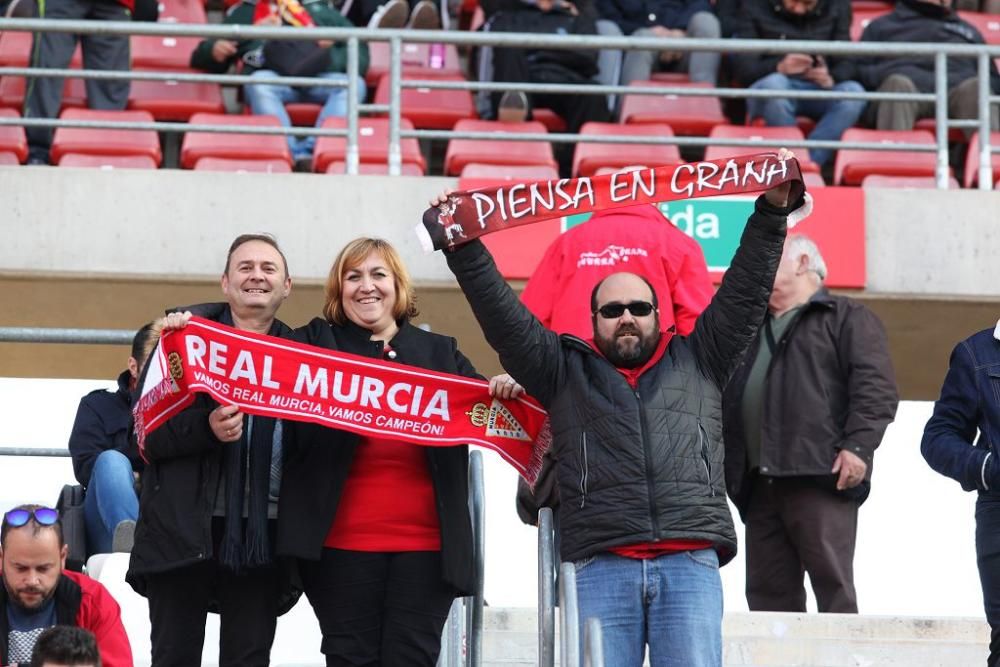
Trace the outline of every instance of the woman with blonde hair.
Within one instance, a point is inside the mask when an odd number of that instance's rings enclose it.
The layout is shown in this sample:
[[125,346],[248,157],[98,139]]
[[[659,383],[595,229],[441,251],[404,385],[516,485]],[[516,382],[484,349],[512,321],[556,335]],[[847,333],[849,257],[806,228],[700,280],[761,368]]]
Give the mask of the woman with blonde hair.
[[[322,649],[328,665],[435,665],[440,648],[441,633],[454,597],[471,594],[474,584],[472,532],[468,508],[468,446],[424,447],[301,422],[287,423],[285,433],[285,465],[278,525],[278,550],[298,558],[306,595],[314,609],[323,634]],[[295,332],[297,340],[321,347],[467,377],[480,377],[451,337],[422,330],[410,322],[417,314],[413,285],[398,252],[385,240],[361,237],[347,244],[335,259],[326,284],[323,314]],[[522,391],[507,375],[491,379],[491,391],[505,399]]]

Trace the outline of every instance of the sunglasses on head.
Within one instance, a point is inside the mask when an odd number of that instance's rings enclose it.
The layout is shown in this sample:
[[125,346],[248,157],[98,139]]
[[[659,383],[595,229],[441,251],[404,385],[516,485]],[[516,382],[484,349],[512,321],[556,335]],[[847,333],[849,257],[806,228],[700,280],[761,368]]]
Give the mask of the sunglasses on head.
[[59,517],[58,511],[54,509],[45,507],[38,507],[33,510],[25,509],[16,509],[8,511],[4,515],[4,522],[11,527],[20,527],[25,525],[32,518],[40,525],[47,526],[55,524]]
[[650,302],[644,301],[633,301],[626,304],[618,303],[613,303],[607,304],[597,309],[596,313],[605,319],[611,319],[620,318],[627,309],[634,317],[644,317],[649,315],[654,311],[654,306]]

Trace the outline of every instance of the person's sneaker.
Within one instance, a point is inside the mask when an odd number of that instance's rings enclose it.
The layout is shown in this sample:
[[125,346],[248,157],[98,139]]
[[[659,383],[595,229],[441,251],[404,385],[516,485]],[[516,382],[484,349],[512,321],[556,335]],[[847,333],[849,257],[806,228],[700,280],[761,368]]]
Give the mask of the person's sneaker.
[[406,26],[407,18],[409,14],[409,6],[406,0],[390,0],[384,4],[380,5],[372,15],[368,24],[368,28],[402,28]]
[[438,30],[442,28],[440,12],[435,2],[431,0],[420,0],[413,8],[410,14],[406,27],[419,30]]
[[527,119],[529,108],[527,96],[523,91],[506,91],[502,96],[499,103],[497,113],[497,120],[504,122],[523,122]]
[[49,165],[49,160],[46,158],[39,155],[29,155],[26,164],[30,166],[45,166]]
[[128,553],[132,550],[134,543],[134,537],[136,521],[127,519],[118,523],[113,534],[112,545],[112,552],[118,553],[121,552]]
[[313,171],[313,160],[311,155],[305,155],[303,156],[295,157],[293,167],[293,172],[304,173],[308,173]]

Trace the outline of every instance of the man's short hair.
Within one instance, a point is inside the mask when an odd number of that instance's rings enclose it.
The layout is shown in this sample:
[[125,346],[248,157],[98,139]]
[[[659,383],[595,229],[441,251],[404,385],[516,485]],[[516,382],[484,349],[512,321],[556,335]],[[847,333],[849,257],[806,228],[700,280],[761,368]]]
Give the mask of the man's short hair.
[[64,625],[58,625],[45,629],[38,637],[34,646],[30,663],[31,667],[44,667],[49,664],[85,667],[101,667],[101,659],[95,636],[92,632],[83,628]]
[[[29,518],[28,522],[22,526],[10,526],[6,520],[6,515],[4,515],[0,529],[0,548],[5,548],[7,536],[11,530],[30,529],[34,537],[44,530],[54,530],[57,535],[60,548],[64,545],[61,516],[57,518],[54,524],[50,525],[41,525],[33,517]],[[20,510],[32,512],[43,507],[43,506],[35,504],[23,504],[13,508],[9,511]]]
[[241,246],[246,243],[253,241],[259,241],[267,244],[274,248],[281,257],[286,278],[290,277],[287,260],[276,239],[273,235],[265,233],[242,234],[233,241],[228,251],[223,274],[228,274],[232,254]]
[[[590,309],[592,314],[596,312],[598,308],[597,299],[597,294],[602,284],[611,276],[609,275],[599,281],[594,287],[591,294],[590,305]],[[655,289],[648,279],[641,275],[637,274],[633,274],[640,278],[647,286],[650,290],[651,294],[651,302],[654,307],[658,309],[658,297]]]
[[825,280],[827,273],[827,266],[817,245],[811,238],[803,234],[789,234],[787,240],[786,255],[793,257],[803,255],[807,256],[808,261],[807,270],[816,274],[821,281]]

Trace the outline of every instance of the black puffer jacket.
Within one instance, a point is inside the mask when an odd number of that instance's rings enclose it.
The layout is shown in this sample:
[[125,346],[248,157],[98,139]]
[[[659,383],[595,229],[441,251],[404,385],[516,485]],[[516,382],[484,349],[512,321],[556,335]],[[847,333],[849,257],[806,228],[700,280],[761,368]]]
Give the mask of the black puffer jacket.
[[760,198],[722,285],[689,337],[673,337],[663,357],[640,376],[635,392],[622,374],[587,343],[570,335],[560,337],[540,324],[504,281],[483,245],[476,240],[448,254],[448,261],[470,303],[491,346],[499,353],[503,367],[549,410],[560,498],[561,556],[566,561],[579,560],[612,547],[671,539],[711,541],[725,563],[736,553],[736,538],[724,491],[720,392],[762,323],[785,235],[785,210],[776,209]]
[[[357,434],[309,423],[287,421],[283,432],[285,452],[283,485],[279,505],[278,554],[312,560],[320,559],[324,542],[335,516],[343,487],[351,467],[359,438]],[[472,594],[474,583],[472,528],[468,508],[468,446],[426,447],[428,467],[434,488],[441,535],[443,579],[464,595]],[[467,377],[479,377],[471,363],[458,349],[454,338],[424,331],[404,321],[391,341],[395,362]],[[371,340],[371,332],[352,323],[342,326],[331,326],[326,320],[317,317],[307,325],[295,330],[293,336],[296,340],[328,349],[381,359],[383,354],[383,342]]]
[[[928,15],[936,9],[914,0],[899,0],[893,12],[873,20],[865,29],[861,38],[861,42],[926,42],[948,44],[984,44],[984,39],[977,29],[951,12],[943,16]],[[934,62],[932,57],[920,58],[910,55],[865,57],[857,63],[857,80],[868,90],[876,90],[887,77],[893,74],[901,74],[911,79],[920,92],[933,92],[935,87]],[[977,63],[975,58],[949,57],[947,61],[948,88],[953,88],[966,80],[977,76]],[[994,91],[998,90],[996,68],[991,59],[991,78]]]
[[[738,12],[734,13],[733,37],[743,39],[850,41],[851,9],[849,0],[820,0],[814,9],[803,15],[792,14],[784,8],[782,0],[744,0]],[[742,85],[749,86],[761,78],[775,72],[778,64],[786,54],[746,53],[732,59],[736,77]],[[852,65],[847,59],[824,55],[831,76],[837,82],[852,79],[854,70]]]

